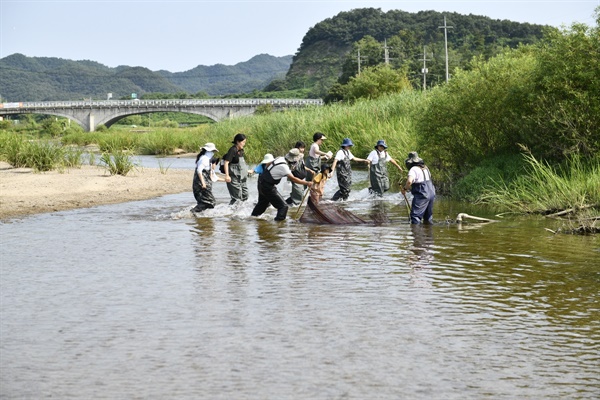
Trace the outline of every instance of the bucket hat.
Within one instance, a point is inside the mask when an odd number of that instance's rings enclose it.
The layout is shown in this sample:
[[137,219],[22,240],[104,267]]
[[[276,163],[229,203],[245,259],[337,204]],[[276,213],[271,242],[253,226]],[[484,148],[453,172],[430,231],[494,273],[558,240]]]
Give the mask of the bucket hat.
[[265,164],[270,163],[274,161],[274,156],[272,154],[268,153],[264,155],[264,157],[260,164]]
[[378,140],[378,141],[374,148],[377,149],[378,146],[383,146],[385,150],[386,149],[388,148],[388,147],[385,142],[385,140]]
[[341,147],[352,146],[353,146],[353,143],[351,139],[349,138],[344,138],[342,142]]
[[416,151],[412,151],[414,152],[409,152],[408,157],[405,161],[405,165],[408,166],[406,167],[415,165],[424,164],[424,161],[418,155]]
[[214,143],[208,142],[210,143],[207,143],[201,148],[207,151],[215,152],[219,152],[218,151]]
[[299,161],[303,157],[298,148],[293,148],[289,150],[289,152],[285,155],[285,159],[290,162],[295,162]]

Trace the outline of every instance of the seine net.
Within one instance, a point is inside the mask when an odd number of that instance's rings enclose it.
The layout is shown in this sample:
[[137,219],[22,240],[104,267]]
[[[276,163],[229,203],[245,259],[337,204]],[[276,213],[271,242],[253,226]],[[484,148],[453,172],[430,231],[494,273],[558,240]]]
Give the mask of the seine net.
[[326,202],[314,201],[312,193],[308,200],[307,205],[298,221],[305,223],[324,224],[366,224],[367,222],[357,216],[333,203]]

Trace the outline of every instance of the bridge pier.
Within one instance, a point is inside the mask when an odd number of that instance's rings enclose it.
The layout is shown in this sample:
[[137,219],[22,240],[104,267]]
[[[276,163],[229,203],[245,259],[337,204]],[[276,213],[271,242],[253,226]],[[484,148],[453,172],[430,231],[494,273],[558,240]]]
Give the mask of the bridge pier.
[[94,132],[95,130],[96,125],[95,124],[95,119],[94,115],[90,112],[88,118],[88,125],[85,129],[89,132]]

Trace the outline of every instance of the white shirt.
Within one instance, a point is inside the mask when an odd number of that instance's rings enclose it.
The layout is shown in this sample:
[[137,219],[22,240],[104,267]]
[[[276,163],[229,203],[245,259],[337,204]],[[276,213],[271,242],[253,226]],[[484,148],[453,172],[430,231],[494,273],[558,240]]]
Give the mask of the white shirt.
[[288,175],[292,173],[284,157],[277,157],[269,167],[267,167],[271,175],[274,180],[279,180]]
[[[343,149],[340,149],[336,154],[335,159],[339,161],[343,160],[346,158],[346,154]],[[354,158],[354,157],[350,150],[347,150],[349,160],[355,159]]]
[[196,171],[200,173],[204,170],[210,171],[211,167],[211,162],[212,154],[211,157],[207,157],[207,156],[206,152],[205,154],[201,156],[196,164]]
[[[413,183],[421,183],[425,181],[426,180],[431,180],[431,176],[429,171],[428,169],[424,169],[424,170],[417,166],[413,166],[409,171],[408,176],[408,178],[413,178]],[[425,174],[426,172],[427,176]]]
[[378,150],[374,150],[368,155],[367,159],[372,162],[370,163],[373,165],[378,164],[380,158],[386,160],[384,161],[388,162],[392,159],[390,155],[385,151],[380,153]]

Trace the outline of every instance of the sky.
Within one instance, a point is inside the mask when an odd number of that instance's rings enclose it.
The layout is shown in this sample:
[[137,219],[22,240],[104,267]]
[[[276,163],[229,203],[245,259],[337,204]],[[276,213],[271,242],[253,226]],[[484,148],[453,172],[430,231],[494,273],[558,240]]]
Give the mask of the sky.
[[175,72],[187,71],[199,65],[208,66],[218,64],[232,65],[246,61],[258,54],[277,56],[295,55],[307,31],[316,24],[341,12],[359,8],[379,8],[383,11],[401,10],[413,13],[425,10],[481,15],[496,19],[566,27],[577,21],[595,27],[594,9],[600,5],[600,0],[548,0],[544,1],[496,0],[431,1],[305,0],[232,0],[0,0],[0,58],[19,53],[32,57],[54,57],[72,60],[92,60],[110,67],[122,65],[146,67],[153,71],[164,70]]

